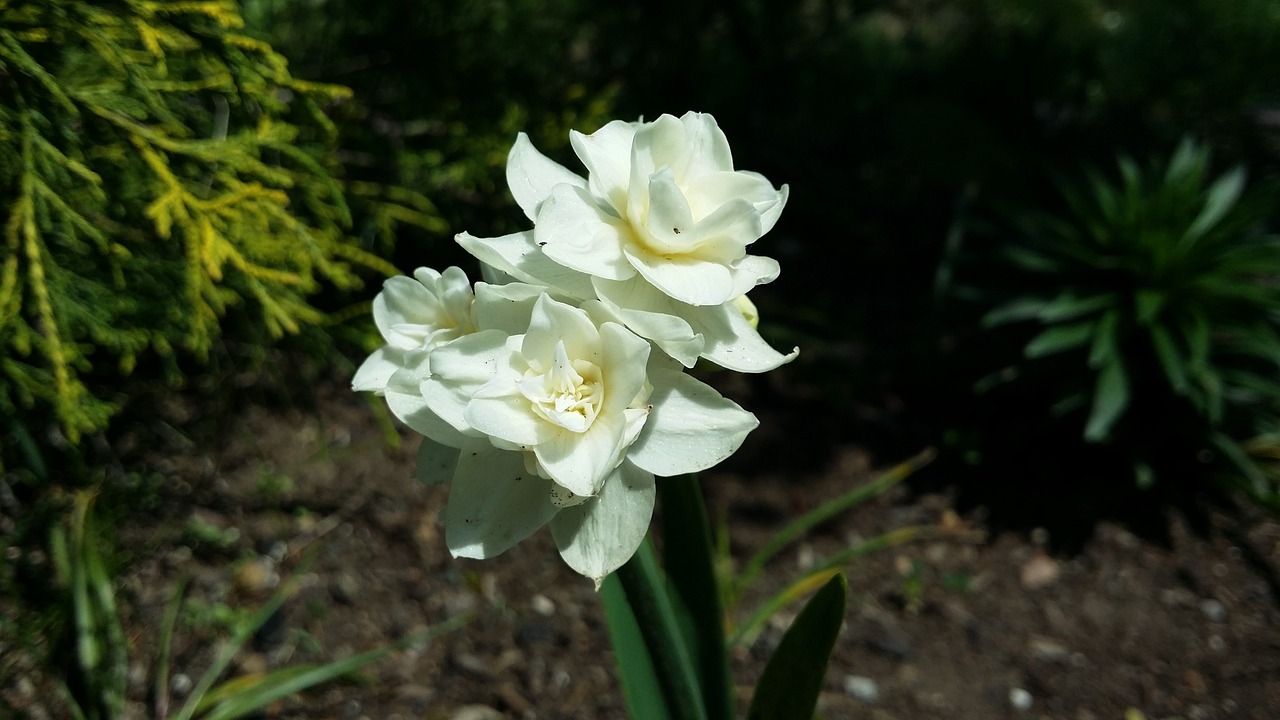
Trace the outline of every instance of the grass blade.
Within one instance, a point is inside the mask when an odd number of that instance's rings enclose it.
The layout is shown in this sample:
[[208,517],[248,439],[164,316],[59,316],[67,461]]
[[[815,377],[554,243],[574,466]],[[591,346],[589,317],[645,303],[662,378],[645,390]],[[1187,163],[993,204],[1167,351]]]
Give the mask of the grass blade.
[[738,598],[753,579],[762,571],[766,563],[785,547],[809,530],[834,516],[884,492],[929,463],[936,454],[931,447],[916,456],[882,474],[879,478],[822,504],[788,524],[770,539],[745,565],[736,582],[733,595]]
[[[348,674],[379,660],[396,651],[456,629],[469,620],[469,616],[459,616],[396,642],[340,660],[318,666],[306,665],[289,667],[258,676],[245,685],[244,678],[234,679],[210,692],[209,696],[221,699],[202,720],[232,720],[246,716],[279,699]],[[223,691],[224,686],[230,687],[231,692]]]
[[833,555],[811,569],[803,576],[770,598],[756,609],[749,618],[735,629],[729,639],[729,646],[751,645],[758,636],[768,619],[784,608],[828,581],[854,560],[882,550],[926,538],[938,536],[942,532],[931,526],[912,526],[891,531],[859,543]]

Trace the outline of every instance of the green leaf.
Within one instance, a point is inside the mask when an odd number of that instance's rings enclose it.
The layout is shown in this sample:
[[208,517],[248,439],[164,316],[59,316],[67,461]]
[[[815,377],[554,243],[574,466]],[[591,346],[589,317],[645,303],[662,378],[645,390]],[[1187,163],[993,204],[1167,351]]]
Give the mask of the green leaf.
[[1003,250],[1003,254],[1013,263],[1028,271],[1035,272],[1061,272],[1064,268],[1063,262],[1047,256],[1041,253],[1023,248],[1015,247],[1010,247]]
[[127,647],[116,603],[114,586],[98,548],[100,540],[91,510],[86,509],[84,521],[85,531],[83,555],[86,574],[103,635],[101,639],[105,654],[99,682],[102,702],[111,717],[123,717],[126,700],[128,664]]
[[1202,311],[1192,311],[1189,318],[1189,322],[1181,327],[1190,355],[1189,364],[1198,371],[1202,370],[1208,365],[1210,352],[1210,324]]
[[1037,318],[1045,324],[1049,324],[1073,319],[1078,317],[1113,305],[1115,301],[1115,296],[1109,293],[1079,297],[1071,293],[1066,293],[1045,304],[1037,314]]
[[1204,207],[1184,235],[1181,244],[1193,243],[1220,222],[1236,203],[1244,189],[1245,183],[1245,173],[1243,167],[1236,167],[1219,178],[1208,190]]
[[816,593],[788,630],[766,666],[755,691],[748,714],[748,720],[811,720],[824,679],[830,655],[844,620],[847,585],[843,575],[837,575]]
[[1137,292],[1135,298],[1135,309],[1138,322],[1145,325],[1149,324],[1155,320],[1167,299],[1164,292],[1156,290],[1144,289]]
[[1150,335],[1155,352],[1174,391],[1180,395],[1185,395],[1189,388],[1188,374],[1185,362],[1168,331],[1162,326],[1153,324],[1150,328]]
[[1118,356],[1105,365],[1100,374],[1095,392],[1091,414],[1087,422],[1084,437],[1088,442],[1100,442],[1107,438],[1112,427],[1122,414],[1129,402],[1129,394],[1128,381],[1122,364]]
[[633,556],[615,573],[623,588],[625,596],[643,638],[668,710],[674,720],[709,720],[697,685],[699,677],[659,570],[652,545],[647,538]]
[[1190,137],[1184,137],[1171,158],[1164,177],[1164,184],[1171,185],[1196,172],[1206,161],[1204,153]]
[[1119,312],[1113,309],[1105,313],[1096,326],[1088,360],[1089,367],[1097,369],[1116,355],[1118,346],[1118,332]]
[[696,476],[690,474],[666,478],[657,485],[661,497],[664,559],[669,594],[698,672],[700,689],[708,717],[730,720],[736,715],[724,633],[724,618],[713,560],[712,539],[705,506]]
[[989,328],[1004,324],[1032,319],[1038,317],[1043,308],[1048,304],[1044,299],[1035,297],[1022,297],[1004,304],[988,312],[982,319],[982,324],[985,328]]
[[170,662],[173,632],[184,597],[186,585],[188,581],[185,577],[177,585],[172,593],[164,611],[158,645],[159,649],[154,666],[155,680],[154,689],[156,694],[155,703],[155,717],[162,718],[168,717]]
[[1248,483],[1248,489],[1253,493],[1260,496],[1267,494],[1268,486],[1266,478],[1257,465],[1233,439],[1222,433],[1214,433],[1210,439],[1213,446],[1229,460],[1237,469]]
[[1051,327],[1040,333],[1027,344],[1024,349],[1025,357],[1033,359],[1079,347],[1085,344],[1091,339],[1095,325],[1095,321],[1086,321],[1066,325]]
[[606,577],[600,589],[600,593],[611,643],[618,666],[623,695],[631,718],[653,718],[657,720],[668,720],[671,716],[665,704],[664,695],[638,623],[631,609],[620,581],[615,573]]

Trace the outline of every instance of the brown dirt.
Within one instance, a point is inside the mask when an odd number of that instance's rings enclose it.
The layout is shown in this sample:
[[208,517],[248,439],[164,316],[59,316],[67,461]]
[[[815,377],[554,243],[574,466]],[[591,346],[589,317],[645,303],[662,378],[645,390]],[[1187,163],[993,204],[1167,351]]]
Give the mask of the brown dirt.
[[[591,585],[561,564],[545,531],[499,558],[483,562],[450,559],[436,518],[448,491],[412,480],[413,437],[392,449],[367,400],[337,385],[322,391],[315,410],[249,408],[238,414],[217,443],[169,452],[156,465],[166,476],[166,508],[158,518],[135,518],[121,528],[122,543],[133,558],[121,583],[137,665],[132,676],[140,718],[150,658],[164,605],[179,577],[191,576],[188,623],[178,629],[175,670],[194,680],[208,663],[224,608],[254,609],[313,552],[314,564],[298,576],[299,590],[233,666],[239,672],[340,658],[388,643],[468,612],[467,626],[398,653],[351,680],[307,692],[270,708],[269,718],[623,718],[625,714],[601,607]],[[1170,514],[1170,545],[1153,544],[1112,523],[1102,523],[1078,555],[1054,557],[1043,532],[1002,532],[976,543],[963,532],[899,547],[859,561],[849,568],[850,605],[818,709],[824,718],[1052,718],[1068,720],[1136,718],[1280,718],[1280,523],[1247,509],[1213,514],[1208,533],[1190,533],[1178,515]],[[712,512],[729,517],[734,557],[741,561],[791,516],[874,476],[872,459],[860,448],[836,443],[785,475],[759,459],[795,450],[786,430],[797,425],[784,411],[769,417],[736,459],[702,477]],[[899,488],[825,525],[777,560],[743,606],[751,607],[808,564],[859,539],[920,522],[959,531],[982,530],[980,510],[958,517],[947,493],[911,495]],[[791,614],[782,613],[752,648],[735,651],[735,675],[743,700]],[[854,695],[874,683],[873,701]]]

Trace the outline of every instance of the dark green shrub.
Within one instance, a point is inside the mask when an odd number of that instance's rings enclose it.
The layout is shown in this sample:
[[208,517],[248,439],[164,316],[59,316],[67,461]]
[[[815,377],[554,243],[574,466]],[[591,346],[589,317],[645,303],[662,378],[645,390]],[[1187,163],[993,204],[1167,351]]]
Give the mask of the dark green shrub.
[[[991,241],[997,265],[987,268],[980,283],[967,279],[975,298],[990,309],[985,315],[987,359],[1006,367],[978,383],[978,391],[1042,399],[1041,415],[1008,420],[1026,424],[1030,443],[1037,443],[1036,434],[1072,433],[1089,443],[1109,446],[1129,462],[1140,487],[1166,476],[1202,475],[1211,467],[1248,480],[1245,489],[1260,499],[1274,501],[1278,492],[1242,444],[1278,427],[1280,416],[1280,239],[1263,231],[1265,218],[1275,210],[1276,189],[1268,184],[1247,190],[1242,167],[1211,179],[1208,150],[1185,140],[1169,160],[1144,167],[1122,158],[1117,180],[1090,173],[1084,182],[1063,182],[1061,212],[1012,210],[977,235]],[[1020,355],[998,360],[998,354],[1012,350]]]

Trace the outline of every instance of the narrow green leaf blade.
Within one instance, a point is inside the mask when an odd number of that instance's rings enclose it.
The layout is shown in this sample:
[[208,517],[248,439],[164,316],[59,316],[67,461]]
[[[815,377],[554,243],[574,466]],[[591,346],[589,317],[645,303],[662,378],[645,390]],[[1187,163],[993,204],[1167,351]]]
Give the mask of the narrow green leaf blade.
[[871,482],[853,489],[842,495],[826,502],[793,521],[775,534],[745,565],[737,580],[735,595],[740,596],[749,583],[762,571],[766,563],[786,546],[815,526],[840,513],[878,495],[906,478],[932,461],[936,453],[930,447],[913,458],[891,469]]
[[1244,189],[1245,183],[1245,173],[1243,167],[1236,167],[1219,178],[1207,191],[1204,207],[1183,236],[1185,240],[1192,241],[1199,238],[1218,224],[1236,203]]
[[1174,391],[1180,395],[1185,395],[1189,388],[1187,368],[1182,356],[1169,333],[1161,325],[1153,325],[1150,329],[1150,336],[1157,356]]
[[630,718],[653,718],[657,720],[668,720],[671,716],[665,704],[663,692],[642,634],[634,615],[627,601],[625,592],[615,573],[611,574],[603,582],[600,591],[612,647],[618,665],[623,694]]
[[1035,297],[1023,297],[1008,302],[988,312],[982,319],[982,325],[987,328],[1036,318],[1047,304],[1044,299]]
[[1024,349],[1025,358],[1033,359],[1076,348],[1085,345],[1093,337],[1093,330],[1096,323],[1092,321],[1088,321],[1059,326],[1050,327],[1028,342]]
[[684,475],[665,479],[657,485],[661,496],[663,539],[663,557],[672,604],[697,670],[702,697],[709,717],[731,720],[735,717],[731,680],[724,633],[724,619],[713,561],[712,539],[705,506],[696,476]]
[[826,672],[830,655],[844,620],[847,585],[843,574],[838,574],[816,593],[790,627],[767,664],[755,691],[748,715],[748,720],[811,720]]
[[1119,313],[1113,309],[1104,314],[1095,329],[1088,362],[1090,368],[1099,368],[1116,355],[1118,347],[1118,329]]
[[1064,293],[1044,305],[1037,315],[1038,319],[1046,324],[1060,322],[1073,319],[1111,306],[1115,301],[1113,295],[1108,293],[1096,295],[1078,296],[1073,293]]
[[659,570],[651,542],[646,538],[633,556],[615,573],[624,590],[627,603],[634,615],[648,651],[668,709],[674,720],[708,720],[698,685],[698,676],[690,651],[682,634]]
[[245,678],[236,678],[223,684],[235,688],[235,692],[224,692],[221,686],[210,691],[209,696],[224,698],[201,720],[232,720],[246,716],[279,699],[354,672],[367,665],[382,659],[393,652],[453,630],[468,622],[469,616],[459,616],[398,641],[343,659],[322,665],[294,665],[262,675],[246,682]]
[[1097,383],[1092,410],[1086,426],[1084,437],[1088,442],[1100,442],[1108,437],[1112,427],[1122,414],[1129,402],[1129,389],[1127,377],[1120,359],[1116,357],[1104,366]]

